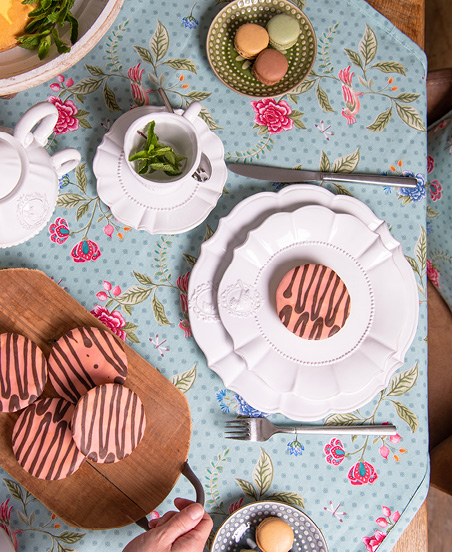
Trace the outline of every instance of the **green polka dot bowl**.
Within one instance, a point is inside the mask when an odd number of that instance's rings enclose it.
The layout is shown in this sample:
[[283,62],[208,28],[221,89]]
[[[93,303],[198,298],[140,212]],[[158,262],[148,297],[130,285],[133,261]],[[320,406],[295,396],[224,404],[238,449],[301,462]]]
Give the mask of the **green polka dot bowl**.
[[[209,29],[207,40],[207,53],[209,62],[214,73],[227,87],[243,95],[254,98],[271,98],[295,91],[308,76],[314,64],[317,50],[315,34],[311,23],[304,13],[294,4],[286,0],[234,0],[221,10],[214,19]],[[282,13],[289,15],[297,19],[300,27],[300,33],[296,44],[284,53],[288,61],[288,71],[281,81],[273,85],[265,85],[257,80],[252,71],[252,61],[244,59],[234,48],[234,38],[238,27],[246,23],[254,23],[265,27],[267,23],[272,17]]]

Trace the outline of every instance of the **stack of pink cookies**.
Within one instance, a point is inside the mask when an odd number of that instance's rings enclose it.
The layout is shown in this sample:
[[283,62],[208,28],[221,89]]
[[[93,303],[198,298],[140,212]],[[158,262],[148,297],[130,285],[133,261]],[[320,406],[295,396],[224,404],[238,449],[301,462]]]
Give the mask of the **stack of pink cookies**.
[[[44,354],[35,343],[23,336],[11,333],[0,334],[0,412],[14,412],[22,410],[15,424],[12,437],[12,448],[19,465],[30,474],[40,479],[55,480],[67,477],[76,471],[86,459],[101,463],[117,462],[131,454],[143,437],[146,424],[144,407],[138,396],[131,390],[123,385],[127,374],[127,359],[121,343],[106,330],[88,327],[74,329],[61,337],[54,345],[47,360]],[[60,398],[39,398],[43,390],[48,378]]]

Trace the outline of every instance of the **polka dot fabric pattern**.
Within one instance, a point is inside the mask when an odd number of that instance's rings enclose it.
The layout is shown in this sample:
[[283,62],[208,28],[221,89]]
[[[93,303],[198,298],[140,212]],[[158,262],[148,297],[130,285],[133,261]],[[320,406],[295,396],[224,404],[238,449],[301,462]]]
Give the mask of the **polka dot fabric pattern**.
[[[50,101],[63,112],[59,125],[48,144],[50,149],[77,148],[83,156],[79,168],[60,178],[58,204],[45,230],[19,246],[0,250],[0,268],[23,267],[42,270],[185,393],[190,405],[193,427],[188,462],[205,487],[207,511],[213,514],[216,530],[231,513],[258,500],[276,500],[301,509],[321,531],[329,550],[366,551],[390,552],[424,500],[428,489],[427,356],[426,283],[430,263],[440,271],[439,284],[446,286],[446,260],[426,256],[427,228],[442,225],[442,215],[426,220],[427,197],[445,189],[442,173],[427,172],[426,129],[426,59],[420,49],[363,0],[307,0],[303,11],[313,26],[317,41],[317,53],[313,69],[299,88],[268,100],[254,100],[230,90],[214,74],[207,61],[206,40],[210,24],[224,5],[212,0],[201,3],[174,0],[164,3],[126,2],[108,33],[85,58],[59,77],[16,96],[0,105],[0,125],[10,129],[27,109],[38,101]],[[403,364],[384,390],[358,411],[328,417],[327,423],[395,423],[398,435],[370,439],[328,436],[312,438],[296,435],[276,436],[262,444],[224,440],[224,421],[239,416],[265,416],[224,385],[209,366],[193,338],[188,315],[188,281],[202,242],[216,232],[220,219],[242,200],[260,191],[277,191],[282,184],[252,180],[230,173],[218,204],[199,226],[184,234],[151,235],[118,222],[99,198],[91,163],[104,134],[123,113],[147,105],[162,105],[157,87],[164,88],[174,109],[187,107],[194,99],[202,103],[201,117],[224,144],[226,161],[360,173],[414,175],[419,185],[412,189],[358,185],[325,185],[331,192],[354,195],[385,220],[412,266],[419,289],[420,314],[417,332]],[[104,550],[119,552],[142,530],[133,525],[121,529],[95,532],[67,527],[0,468],[0,523],[16,541],[20,552],[72,547],[81,552]],[[158,510],[160,514],[173,508],[174,496],[194,497],[191,485],[181,478]],[[272,422],[289,423],[281,415],[271,415]],[[429,206],[439,212],[441,199]],[[441,132],[429,135],[439,141]]]

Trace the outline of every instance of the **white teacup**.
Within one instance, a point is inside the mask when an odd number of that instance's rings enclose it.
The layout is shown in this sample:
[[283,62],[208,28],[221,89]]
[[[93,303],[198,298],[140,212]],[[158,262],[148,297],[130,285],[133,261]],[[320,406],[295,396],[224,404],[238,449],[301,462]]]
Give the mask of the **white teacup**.
[[[125,135],[124,144],[124,152],[126,161],[133,174],[149,189],[173,188],[171,184],[179,186],[192,177],[199,165],[202,153],[200,147],[198,134],[193,123],[201,108],[201,104],[196,101],[191,103],[182,115],[176,113],[164,112],[149,113],[139,118],[130,126]],[[138,161],[129,161],[129,157],[143,148],[144,139],[140,132],[146,136],[151,121],[155,121],[155,133],[158,137],[159,142],[172,147],[175,153],[186,157],[181,166],[181,175],[168,175],[160,170],[143,175],[138,174]]]

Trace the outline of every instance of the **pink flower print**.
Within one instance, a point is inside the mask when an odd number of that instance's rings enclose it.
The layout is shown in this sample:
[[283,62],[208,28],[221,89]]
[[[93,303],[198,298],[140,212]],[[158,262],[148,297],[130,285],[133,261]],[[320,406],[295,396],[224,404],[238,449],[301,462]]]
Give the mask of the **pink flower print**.
[[127,336],[126,332],[122,329],[126,324],[125,320],[120,312],[116,310],[110,313],[106,307],[99,305],[95,305],[91,313],[97,318],[122,340],[126,341]]
[[96,294],[96,297],[101,301],[106,301],[108,299],[108,295],[104,292],[101,291]]
[[120,295],[121,293],[121,289],[119,285],[116,285],[111,291],[112,295],[115,296],[115,297]]
[[344,460],[345,456],[345,451],[342,442],[338,439],[334,438],[324,447],[324,451],[326,455],[326,461],[331,464],[336,466],[340,464]]
[[73,101],[69,99],[63,102],[61,99],[55,96],[48,96],[47,101],[55,105],[58,111],[58,119],[54,129],[55,134],[63,134],[72,131],[76,131],[79,127],[79,120],[74,116],[78,113],[78,109]]
[[380,527],[385,528],[388,526],[388,522],[386,518],[385,517],[381,517],[377,519],[376,522]]
[[339,78],[342,83],[342,89],[344,100],[346,107],[342,109],[342,114],[347,120],[347,124],[352,124],[356,122],[356,116],[360,109],[360,102],[358,96],[362,96],[362,93],[354,90],[352,86],[352,78],[355,72],[350,72],[351,66],[348,67],[339,71]]
[[18,547],[18,543],[16,535],[22,532],[17,529],[13,529],[10,525],[10,518],[13,506],[8,506],[10,498],[6,500],[6,501],[0,504],[0,527],[4,529],[4,530],[10,538],[16,551]]
[[397,510],[392,516],[392,521],[395,523],[399,520],[401,516],[399,512]]
[[352,485],[362,485],[370,483],[373,484],[378,477],[378,476],[373,466],[367,462],[363,461],[364,462],[359,462],[352,467],[348,473],[348,477]]
[[145,105],[149,105],[149,98],[146,91],[142,85],[142,76],[145,69],[140,69],[141,62],[136,65],[128,70],[127,74],[130,80],[132,95],[134,101],[136,105],[141,106]]
[[431,200],[432,199],[434,202],[442,198],[442,186],[437,179],[436,179],[429,182]]
[[61,88],[60,84],[56,83],[51,83],[49,87],[54,92],[59,92]]
[[49,228],[50,237],[51,241],[55,243],[60,244],[64,243],[68,238],[70,234],[69,228],[67,223],[65,219],[61,218],[57,218],[54,223],[51,224]]
[[61,74],[57,76],[56,79],[58,82],[63,83],[65,79],[63,75]]
[[433,171],[434,167],[435,164],[434,159],[431,155],[428,155],[427,158],[427,174],[431,173]]
[[382,457],[386,459],[388,458],[390,452],[389,448],[385,445],[384,444],[381,448],[380,446],[379,452]]
[[427,264],[426,262],[427,268],[427,276],[434,286],[440,289],[439,276],[440,278],[440,272],[437,270],[429,259],[427,259]]
[[229,514],[231,514],[237,510],[242,506],[243,498],[243,496],[241,499],[236,502],[231,504],[229,507]]
[[73,86],[74,82],[72,78],[69,78],[66,82],[66,87],[70,88],[71,87]]
[[381,531],[378,530],[373,533],[375,534],[370,537],[363,537],[362,540],[368,552],[375,552],[386,536],[386,534]]
[[180,319],[179,324],[179,328],[181,328],[184,332],[184,337],[187,338],[191,337],[192,335],[191,328],[190,324],[188,320],[184,320]]
[[391,516],[391,512],[390,508],[386,507],[388,506],[383,506],[382,509],[382,511],[384,515],[385,516],[389,518]]
[[114,233],[114,228],[111,224],[107,224],[103,229],[104,233],[109,237],[111,238],[113,233]]
[[395,434],[397,435],[391,435],[389,439],[391,443],[396,444],[398,444],[402,438],[399,434]]
[[184,315],[188,313],[188,287],[190,271],[185,274],[178,277],[176,284],[180,292],[180,302],[182,311]]
[[75,262],[80,263],[97,260],[101,256],[101,252],[97,244],[91,240],[87,239],[83,239],[82,241],[75,245],[71,252],[71,256]]
[[106,290],[104,291],[109,291],[113,288],[112,287],[111,283],[107,281],[103,281],[103,288]]
[[288,116],[292,113],[292,109],[286,101],[282,100],[278,102],[271,98],[267,98],[256,101],[251,101],[251,104],[256,114],[254,120],[255,123],[261,126],[266,126],[270,134],[279,133],[283,131],[287,131],[293,129],[293,120]]

